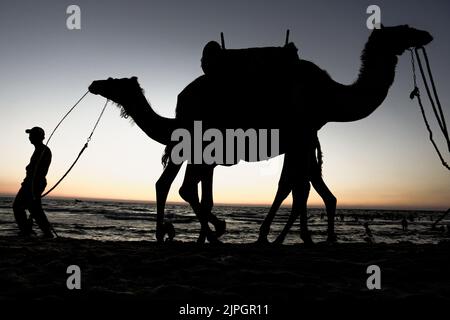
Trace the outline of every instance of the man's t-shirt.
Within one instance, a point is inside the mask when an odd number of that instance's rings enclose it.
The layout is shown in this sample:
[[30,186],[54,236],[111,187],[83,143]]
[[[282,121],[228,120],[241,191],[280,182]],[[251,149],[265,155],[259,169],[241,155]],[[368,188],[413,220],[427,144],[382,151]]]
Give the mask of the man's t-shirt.
[[51,162],[52,156],[50,149],[47,146],[43,145],[42,146],[36,147],[34,152],[31,158],[29,163],[26,168],[26,176],[22,184],[30,184],[33,182],[38,185],[44,185],[45,189],[46,181],[46,175],[48,171]]

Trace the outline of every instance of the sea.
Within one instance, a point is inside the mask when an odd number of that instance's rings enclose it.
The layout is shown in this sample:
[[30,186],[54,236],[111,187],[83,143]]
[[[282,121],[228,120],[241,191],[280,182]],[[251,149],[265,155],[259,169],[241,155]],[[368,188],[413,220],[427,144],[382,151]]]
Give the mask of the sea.
[[[104,241],[155,241],[156,203],[151,203],[126,201],[47,198],[43,200],[43,207],[53,227],[60,237],[79,239],[92,239]],[[337,209],[335,226],[339,242],[356,242],[393,243],[405,242],[420,243],[435,243],[450,239],[450,213],[433,229],[434,222],[442,216],[445,212],[433,211],[346,209]],[[216,205],[212,212],[227,222],[227,231],[220,239],[226,243],[251,243],[257,240],[260,225],[270,207]],[[166,218],[172,222],[176,231],[175,241],[195,242],[198,236],[200,227],[197,219],[189,205],[168,203],[166,207]],[[314,241],[318,242],[325,241],[326,237],[327,222],[325,209],[311,207],[308,211],[308,224]],[[12,208],[13,197],[0,197],[0,234],[7,236],[16,235],[18,230],[14,220]],[[272,226],[269,240],[274,240],[283,227],[290,213],[290,207],[281,207]],[[299,222],[297,222],[285,240],[284,244],[294,244],[302,242],[299,235]],[[408,226],[407,230],[402,230],[402,218],[407,218]],[[39,237],[40,231],[36,224],[34,229]]]

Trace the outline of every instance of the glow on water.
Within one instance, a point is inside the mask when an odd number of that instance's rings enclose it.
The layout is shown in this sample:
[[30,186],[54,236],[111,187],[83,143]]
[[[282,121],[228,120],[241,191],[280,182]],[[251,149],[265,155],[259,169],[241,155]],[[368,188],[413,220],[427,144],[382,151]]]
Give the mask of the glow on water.
[[[87,201],[60,199],[45,199],[42,204],[50,220],[60,236],[79,239],[93,239],[107,241],[121,240],[126,241],[154,240],[156,213],[156,205],[148,203],[141,203],[110,201]],[[433,211],[410,211],[338,209],[336,220],[336,230],[340,242],[363,242],[368,241],[366,232],[363,224],[367,222],[372,233],[374,242],[395,243],[405,241],[416,243],[437,243],[442,240],[450,239],[446,226],[450,224],[450,216],[441,221],[437,230],[432,230],[431,226],[442,213]],[[262,220],[268,211],[268,207],[216,206],[213,211],[218,217],[227,221],[227,232],[221,240],[228,243],[250,243],[256,241]],[[183,241],[196,241],[199,231],[199,224],[190,206],[169,204],[165,216],[174,223],[176,230],[176,240]],[[11,206],[14,198],[8,197],[0,197],[0,234],[5,235],[13,235],[17,233]],[[308,212],[310,229],[315,241],[324,241],[326,237],[327,220],[324,209],[310,209]],[[273,240],[283,227],[290,212],[290,208],[281,208],[271,229],[270,240]],[[287,244],[301,243],[299,236],[299,223],[297,222],[286,239]],[[401,225],[402,217],[408,218],[408,231],[403,231]]]

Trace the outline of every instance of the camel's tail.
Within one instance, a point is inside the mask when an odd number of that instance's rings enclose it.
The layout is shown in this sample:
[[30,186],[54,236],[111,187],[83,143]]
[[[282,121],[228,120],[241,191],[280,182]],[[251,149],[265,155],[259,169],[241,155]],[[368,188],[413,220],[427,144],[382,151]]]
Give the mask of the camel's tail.
[[320,142],[318,138],[317,140],[317,145],[316,143],[317,153],[317,160],[320,170],[320,175],[322,176],[323,159],[323,155]]
[[162,164],[164,168],[167,166],[169,159],[171,153],[172,147],[169,143],[165,148],[161,160]]

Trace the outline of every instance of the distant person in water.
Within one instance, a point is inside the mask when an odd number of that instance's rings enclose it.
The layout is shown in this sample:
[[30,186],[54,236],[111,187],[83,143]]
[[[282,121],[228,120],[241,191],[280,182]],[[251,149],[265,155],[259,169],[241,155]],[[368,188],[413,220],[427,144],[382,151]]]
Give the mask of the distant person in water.
[[407,217],[403,217],[401,224],[402,222],[402,229],[403,231],[407,231],[408,227],[408,222],[406,218]]
[[366,221],[363,225],[365,229],[366,237],[365,236],[364,240],[369,243],[373,243],[374,241],[372,233],[369,227],[369,223],[367,222]]
[[[18,235],[27,236],[32,235],[33,218],[44,233],[44,237],[49,238],[53,237],[50,225],[41,204],[41,196],[46,186],[46,176],[51,162],[52,156],[50,149],[42,143],[45,137],[45,133],[43,129],[39,127],[34,127],[25,131],[29,135],[29,142],[34,145],[35,149],[29,163],[26,168],[26,176],[21,185],[21,187],[16,196],[13,203],[13,208],[15,219],[20,231]],[[29,212],[31,217],[27,218],[26,208]]]

